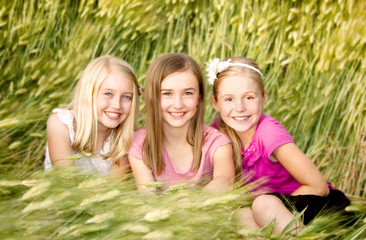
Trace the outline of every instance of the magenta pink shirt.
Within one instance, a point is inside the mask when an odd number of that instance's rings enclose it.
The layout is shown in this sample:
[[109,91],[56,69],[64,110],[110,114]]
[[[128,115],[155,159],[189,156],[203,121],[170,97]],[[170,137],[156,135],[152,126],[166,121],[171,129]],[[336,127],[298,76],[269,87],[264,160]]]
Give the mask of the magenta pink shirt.
[[[287,171],[287,170],[282,164],[273,157],[271,158],[273,151],[278,147],[287,143],[292,143],[294,142],[291,136],[279,122],[270,116],[263,114],[259,121],[255,132],[247,149],[242,149],[242,154],[243,158],[242,165],[243,176],[247,184],[258,180],[262,184],[253,190],[259,190],[265,192],[276,192],[282,194],[290,194],[302,185]],[[215,120],[212,125],[216,128],[218,128],[218,119]],[[328,185],[332,190],[333,188],[328,181]]]
[[[257,128],[250,144],[246,150],[242,149],[243,159],[243,173],[249,180],[251,182],[261,179],[265,180],[265,184],[261,185],[263,191],[270,192],[277,192],[281,194],[290,194],[302,185],[287,171],[285,167],[273,157],[272,160],[270,157],[276,148],[287,143],[292,143],[294,142],[291,136],[286,130],[278,121],[271,117],[263,114],[258,123]],[[333,188],[328,181],[328,185],[332,190]]]
[[294,142],[291,136],[279,122],[270,116],[263,114],[258,123],[257,128],[247,149],[242,149],[243,161],[243,166],[242,166],[244,177],[248,179],[249,183],[260,179],[266,182],[260,187],[266,192],[277,192],[283,194],[289,194],[295,191],[295,190],[302,185],[285,169],[281,163],[277,161],[274,157],[270,158],[274,150],[278,147],[287,143],[292,143]]
[[[192,165],[188,171],[182,173],[177,171],[175,167],[168,154],[162,146],[162,151],[165,167],[161,174],[157,175],[153,172],[154,180],[160,182],[165,182],[167,186],[189,181],[193,181],[193,182],[201,180],[205,177],[206,182],[212,179],[214,166],[213,161],[213,157],[215,152],[218,148],[231,142],[229,138],[219,131],[211,127],[204,125],[204,133],[206,136],[202,148],[202,156],[200,166],[197,172],[191,171]],[[146,137],[146,129],[140,129],[134,133],[134,136],[132,146],[128,154],[134,157],[134,158],[143,160],[143,150],[142,146]]]

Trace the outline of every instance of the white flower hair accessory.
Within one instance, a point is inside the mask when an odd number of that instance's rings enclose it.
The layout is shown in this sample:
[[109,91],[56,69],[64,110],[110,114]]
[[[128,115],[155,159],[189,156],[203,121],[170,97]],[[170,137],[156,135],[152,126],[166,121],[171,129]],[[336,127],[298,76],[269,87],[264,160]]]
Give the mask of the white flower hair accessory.
[[209,84],[212,85],[217,78],[217,73],[218,64],[220,63],[220,59],[218,58],[214,58],[208,63],[206,63],[208,66],[206,70],[208,73],[207,75]]
[[215,81],[217,78],[217,74],[224,71],[230,67],[231,66],[241,66],[246,67],[255,71],[261,75],[261,76],[263,80],[263,76],[261,72],[256,68],[250,65],[243,63],[232,63],[230,58],[226,61],[222,61],[220,62],[219,58],[214,58],[214,59],[209,62],[211,63],[206,63],[208,66],[208,68],[206,69],[208,73],[207,75],[208,77],[208,81],[210,85],[213,85]]

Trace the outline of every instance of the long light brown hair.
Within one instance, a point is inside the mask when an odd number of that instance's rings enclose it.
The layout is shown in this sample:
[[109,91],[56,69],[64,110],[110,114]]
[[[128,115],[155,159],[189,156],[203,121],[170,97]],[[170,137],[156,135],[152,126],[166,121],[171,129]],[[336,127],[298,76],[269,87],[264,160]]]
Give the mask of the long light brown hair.
[[[264,88],[263,79],[259,73],[247,67],[241,66],[231,66],[223,71],[217,74],[217,78],[214,82],[213,87],[213,97],[217,103],[217,96],[219,91],[220,85],[224,79],[230,76],[234,76],[240,74],[244,74],[248,77],[256,81],[263,97],[265,96],[265,92]],[[218,123],[219,128],[223,133],[229,137],[232,142],[233,146],[234,159],[237,178],[238,180],[238,176],[241,176],[242,170],[242,146],[241,141],[236,131],[226,124],[220,117]],[[259,67],[255,62],[255,61],[249,58],[239,57],[231,57],[224,60],[231,59],[231,63],[244,63],[254,67],[260,71],[261,71]]]
[[75,140],[73,146],[74,151],[83,153],[96,154],[97,142],[98,125],[97,112],[97,105],[95,96],[98,92],[101,85],[106,78],[113,72],[119,73],[131,81],[133,86],[133,99],[130,113],[126,120],[116,128],[110,131],[114,131],[112,140],[110,150],[104,157],[109,160],[118,160],[126,154],[132,143],[133,132],[138,109],[138,103],[139,89],[137,80],[132,68],[128,63],[121,59],[110,55],[106,55],[97,58],[88,64],[83,73],[76,87],[73,98],[67,109],[74,110],[74,117]]
[[191,120],[189,126],[186,138],[188,143],[192,146],[193,158],[193,171],[197,171],[199,169],[202,152],[202,145],[204,140],[203,131],[204,109],[204,93],[203,76],[199,66],[195,60],[187,55],[182,53],[170,53],[161,56],[154,60],[150,65],[147,72],[146,84],[144,94],[144,98],[146,106],[146,137],[143,148],[146,165],[153,169],[154,173],[160,175],[165,167],[162,152],[163,133],[162,126],[162,118],[160,98],[161,92],[161,84],[163,80],[173,73],[182,72],[189,70],[193,72],[197,79],[199,87],[199,100],[196,113]]

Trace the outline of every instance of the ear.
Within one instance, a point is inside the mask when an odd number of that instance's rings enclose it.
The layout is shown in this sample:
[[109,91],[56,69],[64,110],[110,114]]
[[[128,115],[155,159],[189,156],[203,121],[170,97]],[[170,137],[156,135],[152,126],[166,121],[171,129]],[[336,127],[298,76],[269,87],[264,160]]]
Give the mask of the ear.
[[218,104],[214,97],[215,96],[211,96],[211,103],[214,108],[217,112],[220,112],[218,106]]

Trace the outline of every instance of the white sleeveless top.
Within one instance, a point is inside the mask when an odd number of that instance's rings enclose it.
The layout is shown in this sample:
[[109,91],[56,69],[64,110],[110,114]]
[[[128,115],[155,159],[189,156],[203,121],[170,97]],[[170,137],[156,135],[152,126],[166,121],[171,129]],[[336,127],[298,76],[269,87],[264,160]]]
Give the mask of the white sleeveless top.
[[[88,157],[82,156],[82,158],[74,160],[75,166],[77,169],[84,173],[96,173],[100,175],[106,175],[110,170],[112,166],[112,161],[108,161],[103,159],[103,157],[99,156],[92,156]],[[75,139],[75,134],[73,126],[74,115],[72,110],[57,108],[52,110],[53,113],[55,113],[59,120],[68,127],[71,146],[71,150]],[[50,160],[48,146],[47,142],[46,148],[46,152],[44,162],[44,171],[50,171],[53,169],[52,164]],[[100,153],[102,155],[108,153],[110,149],[111,136],[109,136]],[[78,154],[72,150],[73,156]]]

